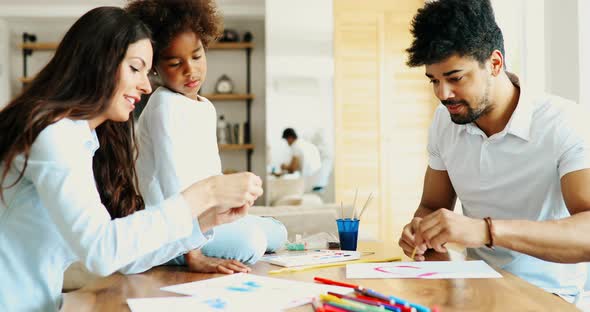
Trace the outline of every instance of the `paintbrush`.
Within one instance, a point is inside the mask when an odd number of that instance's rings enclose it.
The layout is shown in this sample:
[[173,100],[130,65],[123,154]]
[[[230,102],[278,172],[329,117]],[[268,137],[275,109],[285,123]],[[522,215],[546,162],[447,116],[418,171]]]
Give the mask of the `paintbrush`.
[[356,203],[358,192],[358,187],[355,192],[355,195],[352,207],[352,214],[351,219],[354,219],[355,218],[356,208]]
[[368,206],[368,205],[372,199],[373,192],[371,192],[366,202],[360,212],[358,216],[358,219],[360,219],[365,210]]

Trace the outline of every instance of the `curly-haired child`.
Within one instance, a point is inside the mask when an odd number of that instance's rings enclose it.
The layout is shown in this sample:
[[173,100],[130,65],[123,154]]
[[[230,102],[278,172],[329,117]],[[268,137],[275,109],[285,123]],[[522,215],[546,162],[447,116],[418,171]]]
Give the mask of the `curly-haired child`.
[[[216,111],[211,102],[198,93],[207,73],[206,50],[209,44],[218,38],[221,31],[221,21],[214,2],[206,0],[132,0],[127,5],[126,10],[144,22],[152,31],[154,50],[152,81],[161,85],[151,96],[139,119],[137,131],[139,152],[137,167],[140,190],[147,204],[155,204],[193,183],[208,177],[221,174],[221,165],[216,136]],[[216,272],[223,273],[246,272],[250,270],[245,264],[253,264],[267,251],[274,251],[284,243],[287,234],[284,225],[272,218],[247,216],[240,221],[215,228],[215,235],[205,246],[176,259],[176,263],[185,262],[191,270],[201,272]]]

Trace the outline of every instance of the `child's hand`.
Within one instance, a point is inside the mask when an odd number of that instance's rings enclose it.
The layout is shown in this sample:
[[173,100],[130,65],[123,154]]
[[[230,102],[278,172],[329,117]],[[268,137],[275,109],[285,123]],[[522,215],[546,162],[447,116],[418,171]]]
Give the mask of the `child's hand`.
[[203,255],[200,250],[194,250],[184,255],[185,257],[186,263],[190,271],[201,273],[213,273],[230,274],[244,272],[242,273],[247,273],[251,272],[251,268],[237,260],[225,259],[209,257]]

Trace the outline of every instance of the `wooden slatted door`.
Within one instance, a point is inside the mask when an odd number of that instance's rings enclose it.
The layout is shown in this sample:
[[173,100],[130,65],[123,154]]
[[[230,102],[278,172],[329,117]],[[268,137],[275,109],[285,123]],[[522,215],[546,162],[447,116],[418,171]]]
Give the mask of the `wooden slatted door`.
[[364,203],[370,192],[374,192],[376,196],[364,214],[361,223],[360,239],[397,240],[402,226],[406,223],[417,206],[421,194],[423,174],[427,165],[426,145],[428,128],[436,102],[424,74],[424,68],[410,69],[405,65],[406,55],[404,51],[412,41],[409,31],[410,22],[417,9],[423,5],[423,0],[374,0],[368,1],[334,0],[335,103],[335,190],[336,202],[352,203],[357,187],[359,191],[357,206]]

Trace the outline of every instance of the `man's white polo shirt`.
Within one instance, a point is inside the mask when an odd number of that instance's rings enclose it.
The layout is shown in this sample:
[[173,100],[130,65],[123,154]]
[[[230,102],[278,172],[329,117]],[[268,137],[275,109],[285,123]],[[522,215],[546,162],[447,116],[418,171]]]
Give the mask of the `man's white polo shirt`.
[[[464,215],[474,218],[511,219],[542,220],[560,219],[570,216],[561,193],[560,180],[565,174],[590,167],[587,142],[590,135],[581,120],[590,116],[582,106],[558,97],[544,94],[530,94],[522,87],[518,105],[505,129],[489,137],[474,124],[458,125],[452,122],[445,106],[441,105],[437,108],[430,130],[428,147],[430,167],[435,170],[446,170],[463,208]],[[468,249],[469,257],[482,259],[513,273],[548,291],[562,295],[577,295],[585,281],[585,265],[553,263],[502,248],[491,250],[487,248]]]

